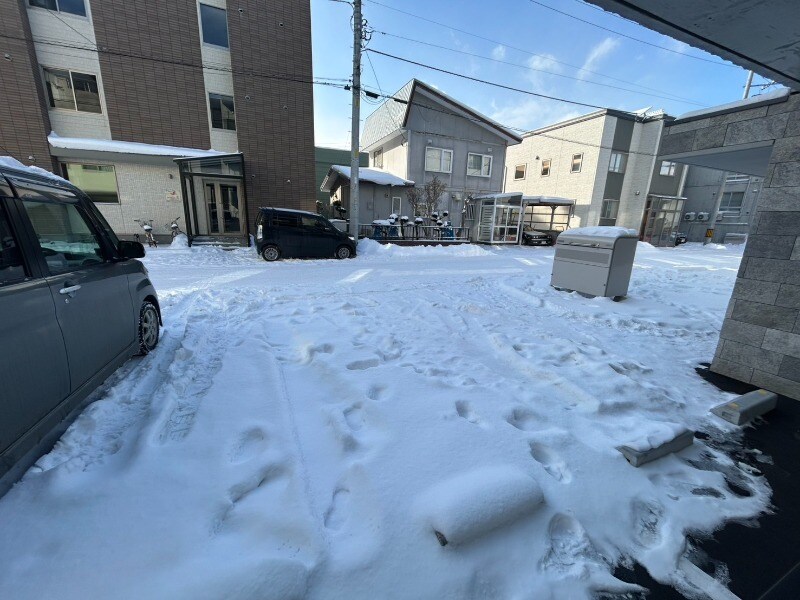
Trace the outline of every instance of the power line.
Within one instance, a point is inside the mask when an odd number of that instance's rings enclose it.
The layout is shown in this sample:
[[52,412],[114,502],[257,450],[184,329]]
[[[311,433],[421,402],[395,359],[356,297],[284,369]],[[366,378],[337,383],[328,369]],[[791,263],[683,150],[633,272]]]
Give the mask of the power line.
[[96,47],[96,42],[94,42],[61,18],[57,13],[57,12],[53,10],[48,8],[46,9],[48,13],[81,37],[86,40],[91,44]]
[[[556,59],[552,56],[534,53],[529,50],[501,41],[494,39],[466,30],[454,27],[450,25],[397,8],[388,5],[376,0],[364,0],[373,4],[411,17],[420,20],[494,44],[503,46],[523,53],[531,56],[535,56],[541,58],[584,72],[593,74],[604,78],[623,83],[629,84],[630,81],[605,74],[601,72],[592,70]],[[714,64],[726,67],[736,67],[732,65],[723,62],[711,61]],[[653,91],[659,91],[649,87],[639,85],[639,87]],[[682,54],[691,58],[696,58],[692,55]]]
[[582,78],[519,64],[461,50],[399,35],[379,30],[375,30],[375,32],[388,36],[465,55],[532,71],[539,72],[555,76],[583,82],[591,84],[663,99],[665,100],[676,101],[697,106],[704,107],[708,106],[692,100],[671,95],[666,96],[655,94],[650,94],[637,90],[617,86],[609,84],[582,79]]
[[738,66],[690,54],[669,48],[638,38],[617,31],[587,20],[581,18],[564,11],[552,7],[536,0],[527,0],[531,3],[562,15],[597,28],[637,42],[685,57],[706,62],[717,65],[733,68],[739,68]]
[[368,49],[365,51],[385,56],[400,61],[465,79],[499,88],[517,92],[537,97],[590,108],[603,109],[606,107],[597,105],[575,101],[539,93],[477,78],[440,68],[428,65],[415,61],[373,49]]
[[[623,151],[612,146],[601,144],[596,144],[582,140],[571,139],[543,132],[538,132],[497,123],[501,127],[508,130],[523,133],[527,137],[542,137],[558,141],[593,147],[601,149],[618,150]],[[412,106],[464,119],[476,123],[485,125],[486,121],[477,118],[473,118],[450,111],[439,109],[423,104],[388,95],[381,94],[387,101],[393,101]],[[657,156],[657,153],[652,153],[629,150],[625,154],[633,154],[651,157]],[[479,140],[463,138],[457,138],[466,141],[470,141],[485,144],[487,140]],[[425,131],[419,131],[419,133],[430,135],[442,136],[441,133]]]
[[106,49],[94,48],[73,44],[30,38],[23,36],[14,36],[6,34],[0,34],[0,38],[36,43],[63,48],[78,49],[83,51],[155,62],[206,70],[218,71],[254,77],[317,85],[323,85],[344,88],[349,79],[337,78],[315,77],[311,79],[301,78],[284,73],[258,72],[249,70],[235,69],[222,66],[213,66],[206,64],[198,64],[189,62],[128,53]]

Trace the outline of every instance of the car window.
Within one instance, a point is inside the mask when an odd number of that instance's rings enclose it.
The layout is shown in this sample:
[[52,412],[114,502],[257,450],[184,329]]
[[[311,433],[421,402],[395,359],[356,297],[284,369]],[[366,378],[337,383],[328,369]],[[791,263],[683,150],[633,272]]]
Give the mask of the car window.
[[6,285],[19,282],[25,279],[26,275],[23,264],[21,251],[11,228],[4,204],[4,200],[0,199],[0,286]]
[[316,230],[327,230],[328,228],[327,224],[321,219],[317,217],[303,215],[301,218],[303,227],[310,228]]
[[32,224],[49,269],[52,274],[64,273],[104,262],[105,258],[99,241],[87,220],[76,204],[61,202],[23,200],[23,205]]
[[283,213],[275,213],[273,216],[273,226],[282,227],[300,227],[300,220],[297,214]]
[[119,239],[116,234],[107,221],[104,216],[99,210],[95,210],[94,215],[98,220],[108,236],[111,241],[114,248],[119,249]]

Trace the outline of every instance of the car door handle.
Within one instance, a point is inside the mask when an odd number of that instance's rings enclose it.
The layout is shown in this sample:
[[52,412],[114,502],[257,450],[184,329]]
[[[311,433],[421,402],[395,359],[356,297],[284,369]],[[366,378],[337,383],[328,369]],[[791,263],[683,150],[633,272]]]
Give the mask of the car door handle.
[[73,286],[68,286],[63,288],[59,290],[59,293],[63,295],[73,294],[74,293],[81,289],[81,285],[71,285]]

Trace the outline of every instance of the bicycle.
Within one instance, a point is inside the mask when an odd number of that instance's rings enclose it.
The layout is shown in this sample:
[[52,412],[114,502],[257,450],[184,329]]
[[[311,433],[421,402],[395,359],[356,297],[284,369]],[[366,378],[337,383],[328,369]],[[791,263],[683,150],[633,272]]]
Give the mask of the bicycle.
[[[144,219],[134,219],[134,221],[138,223],[145,233],[145,237],[149,247],[157,247],[158,245],[152,233],[153,229],[152,225],[153,221],[151,218],[150,220]],[[140,239],[140,234],[136,233],[138,234],[134,234],[134,239],[138,242]]]
[[186,235],[180,228],[178,224],[179,217],[175,217],[169,226],[173,240],[180,235]]

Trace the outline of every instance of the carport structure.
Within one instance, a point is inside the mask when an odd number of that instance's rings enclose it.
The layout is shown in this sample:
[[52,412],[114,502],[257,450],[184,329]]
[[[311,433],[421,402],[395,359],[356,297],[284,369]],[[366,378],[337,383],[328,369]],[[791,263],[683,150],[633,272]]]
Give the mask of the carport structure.
[[655,0],[588,0],[654,30],[717,55],[790,87],[786,90],[683,115],[665,127],[659,154],[660,159],[765,177],[763,186],[711,369],[717,373],[800,400],[800,35],[800,10],[796,0],[747,0],[733,3],[726,0],[698,0],[692,3]]
[[541,196],[524,196],[520,193],[508,192],[478,196],[469,201],[473,214],[477,214],[477,219],[470,233],[470,239],[481,243],[498,244],[519,244],[522,240],[522,232],[534,230],[556,234],[567,229],[574,214],[575,200],[561,197]]

